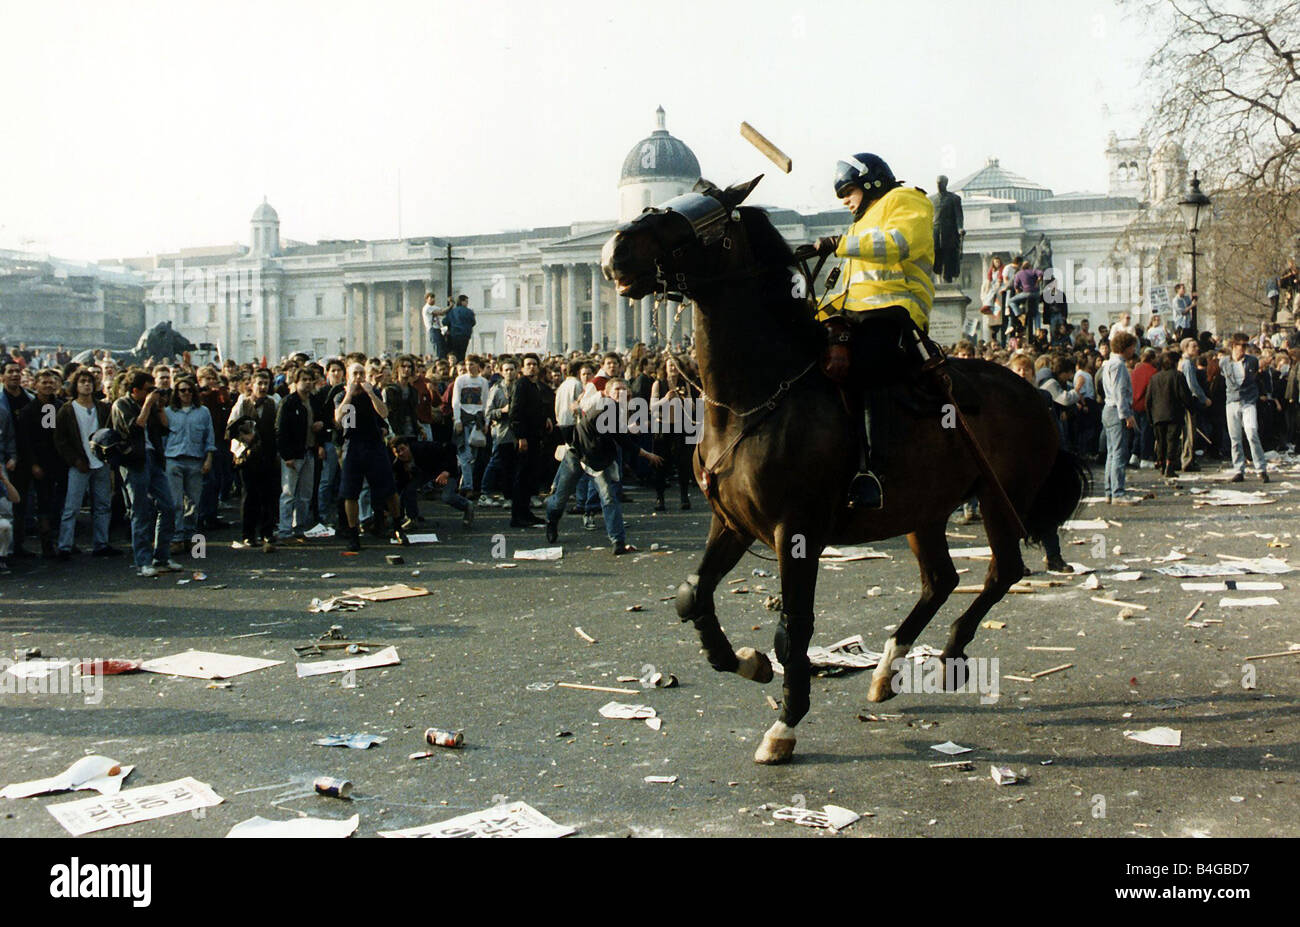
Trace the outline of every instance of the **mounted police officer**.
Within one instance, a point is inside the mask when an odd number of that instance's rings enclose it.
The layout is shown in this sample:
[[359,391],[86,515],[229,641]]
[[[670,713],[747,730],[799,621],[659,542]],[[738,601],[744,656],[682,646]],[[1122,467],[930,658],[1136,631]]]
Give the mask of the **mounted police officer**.
[[922,189],[902,186],[886,163],[873,153],[859,153],[836,163],[834,193],[852,212],[853,222],[844,235],[818,239],[817,253],[843,258],[837,284],[821,299],[817,318],[826,324],[831,345],[824,370],[833,381],[866,389],[866,415],[861,466],[849,489],[849,507],[880,508],[883,503],[881,483],[872,470],[881,464],[884,407],[879,388],[901,382],[924,361],[920,336],[926,332],[935,293],[931,275],[934,262],[933,205]]

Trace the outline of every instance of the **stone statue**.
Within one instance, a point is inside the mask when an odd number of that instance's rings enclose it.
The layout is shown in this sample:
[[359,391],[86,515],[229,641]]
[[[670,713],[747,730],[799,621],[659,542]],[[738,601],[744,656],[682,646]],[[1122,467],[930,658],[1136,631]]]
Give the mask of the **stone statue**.
[[1053,267],[1053,250],[1050,240],[1044,235],[1040,241],[1035,268],[1041,271],[1045,271]]
[[938,192],[932,199],[935,208],[933,230],[935,257],[934,273],[946,283],[952,283],[959,274],[964,233],[964,222],[961,197],[947,190],[948,178],[941,174],[937,179]]

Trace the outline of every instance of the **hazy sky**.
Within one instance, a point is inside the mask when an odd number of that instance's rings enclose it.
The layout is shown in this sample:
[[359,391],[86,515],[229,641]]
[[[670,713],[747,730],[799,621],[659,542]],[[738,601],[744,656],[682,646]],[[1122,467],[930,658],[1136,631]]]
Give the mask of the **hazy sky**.
[[[1058,191],[1106,190],[1104,147],[1109,130],[1132,135],[1141,124],[1140,65],[1152,41],[1111,2],[800,2],[499,2],[195,2],[0,0],[0,80],[5,88],[5,136],[0,145],[0,246],[94,259],[248,240],[248,219],[264,194],[281,215],[281,236],[301,240],[397,237],[399,172],[402,235],[462,234],[615,218],[618,173],[626,153],[654,128],[655,106],[665,106],[669,130],[697,153],[705,176],[721,185],[767,172],[752,201],[807,210],[836,207],[829,180],[837,157],[864,149],[885,156],[899,177],[930,189],[940,170],[957,180],[996,155],[1004,166]],[[737,134],[746,119],[792,155],[795,171],[785,177]]]

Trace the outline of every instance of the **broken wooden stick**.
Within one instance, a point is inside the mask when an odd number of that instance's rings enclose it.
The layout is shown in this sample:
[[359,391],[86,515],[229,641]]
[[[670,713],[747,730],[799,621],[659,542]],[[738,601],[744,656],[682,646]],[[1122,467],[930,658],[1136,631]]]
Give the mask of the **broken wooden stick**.
[[1090,600],[1098,603],[1116,606],[1123,608],[1130,608],[1142,611],[1147,610],[1147,606],[1102,597],[1092,596]]
[[556,686],[560,687],[579,690],[604,692],[620,694],[640,694],[640,690],[621,688],[559,682]]
[[574,629],[576,634],[585,641],[590,644],[595,644],[598,640],[588,634],[580,627],[575,627]]
[[1201,599],[1187,615],[1183,621],[1191,621],[1194,617],[1204,606],[1205,602]]
[[1248,656],[1244,659],[1247,661],[1267,659],[1289,656],[1295,656],[1300,657],[1300,650],[1287,651]]
[[1036,680],[1036,679],[1062,671],[1073,667],[1074,663],[1068,663],[1031,674],[1031,678]]

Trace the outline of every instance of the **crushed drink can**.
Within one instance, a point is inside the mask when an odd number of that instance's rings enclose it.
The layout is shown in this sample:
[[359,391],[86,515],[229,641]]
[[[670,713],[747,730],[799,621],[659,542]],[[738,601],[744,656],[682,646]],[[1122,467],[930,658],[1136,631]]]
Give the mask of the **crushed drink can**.
[[452,748],[459,748],[463,746],[463,734],[459,731],[452,731],[434,728],[428,728],[425,733],[425,741],[431,745]]
[[353,786],[350,781],[326,776],[316,778],[314,782],[315,791],[321,795],[345,799],[349,799]]

